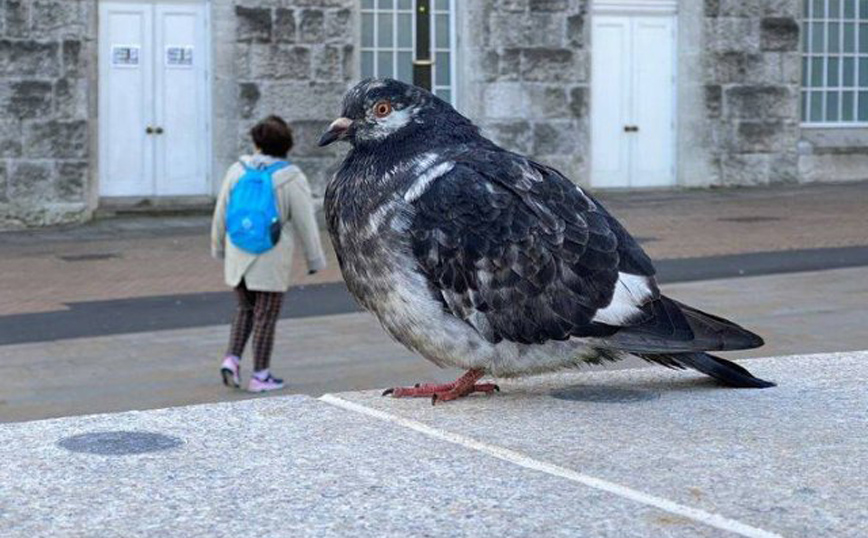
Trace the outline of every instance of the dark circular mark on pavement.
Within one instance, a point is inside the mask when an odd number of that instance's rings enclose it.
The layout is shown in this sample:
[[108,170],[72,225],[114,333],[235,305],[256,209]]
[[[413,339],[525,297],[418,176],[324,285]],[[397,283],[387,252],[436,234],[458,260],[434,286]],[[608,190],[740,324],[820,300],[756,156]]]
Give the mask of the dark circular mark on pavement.
[[184,441],[179,438],[152,432],[138,431],[107,431],[82,434],[61,439],[57,444],[61,447],[74,452],[104,455],[129,455],[168,450],[182,445]]
[[551,391],[551,396],[558,399],[573,401],[579,401],[599,403],[632,403],[653,400],[659,398],[659,394],[655,392],[631,389],[626,389],[610,387],[602,387],[582,385],[576,385]]

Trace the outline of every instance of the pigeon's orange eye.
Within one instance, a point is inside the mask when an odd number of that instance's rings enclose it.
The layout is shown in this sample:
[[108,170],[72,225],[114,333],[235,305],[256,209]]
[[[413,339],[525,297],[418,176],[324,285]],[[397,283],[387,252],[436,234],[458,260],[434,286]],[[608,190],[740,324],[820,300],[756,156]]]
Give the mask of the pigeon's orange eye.
[[392,107],[389,101],[384,100],[376,103],[373,108],[374,114],[377,118],[383,118],[389,115],[392,111]]

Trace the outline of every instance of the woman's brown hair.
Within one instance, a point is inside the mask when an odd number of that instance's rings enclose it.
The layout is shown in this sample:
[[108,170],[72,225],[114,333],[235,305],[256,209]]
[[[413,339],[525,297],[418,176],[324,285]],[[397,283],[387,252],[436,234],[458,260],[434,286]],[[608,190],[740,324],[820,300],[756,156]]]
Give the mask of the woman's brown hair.
[[255,145],[260,149],[263,154],[279,158],[285,158],[290,150],[293,146],[293,140],[292,131],[288,124],[280,117],[275,115],[271,115],[258,123],[251,129],[250,134]]

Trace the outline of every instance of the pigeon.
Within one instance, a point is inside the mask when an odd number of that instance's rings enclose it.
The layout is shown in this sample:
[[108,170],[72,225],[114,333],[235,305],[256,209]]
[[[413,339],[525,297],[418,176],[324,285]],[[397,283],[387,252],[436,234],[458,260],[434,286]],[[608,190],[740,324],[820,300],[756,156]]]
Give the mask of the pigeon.
[[483,136],[472,122],[429,91],[391,79],[364,79],[346,93],[341,116],[321,135],[320,147],[344,140],[352,146],[326,188],[324,207],[328,228],[347,287],[362,307],[375,315],[387,333],[402,344],[440,367],[458,367],[468,371],[453,383],[390,388],[384,393],[397,397],[430,397],[434,403],[500,390],[494,383],[476,383],[486,375],[509,378],[634,357],[675,369],[693,368],[731,387],[765,388],[775,384],[758,378],[743,367],[707,352],[756,348],[764,344],[761,337],[733,323],[662,295],[651,259],[622,225],[592,196],[554,168],[501,147]]

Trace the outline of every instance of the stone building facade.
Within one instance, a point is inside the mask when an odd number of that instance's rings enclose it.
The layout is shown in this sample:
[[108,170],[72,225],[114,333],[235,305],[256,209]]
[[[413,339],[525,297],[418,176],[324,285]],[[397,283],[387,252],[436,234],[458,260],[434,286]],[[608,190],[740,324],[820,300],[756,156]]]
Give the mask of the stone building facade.
[[248,132],[253,123],[269,114],[278,113],[290,121],[294,131],[296,145],[292,153],[293,161],[308,173],[316,196],[323,194],[329,171],[339,159],[345,149],[339,146],[318,149],[316,143],[322,133],[339,114],[343,95],[359,76],[357,53],[357,17],[355,0],[300,0],[265,2],[261,0],[237,0],[231,7],[236,24],[233,54],[226,54],[234,58],[234,73],[228,76],[227,91],[237,94],[237,104],[225,108],[233,114],[226,121],[237,124],[225,131],[232,134],[234,143],[225,157],[224,166],[237,154],[250,151]]
[[[606,92],[596,85],[613,55],[600,34],[626,16],[641,43],[642,21],[671,20],[672,43],[671,160],[667,187],[770,184],[784,182],[867,179],[868,120],[830,126],[804,120],[800,105],[814,94],[805,91],[805,47],[810,43],[802,0],[430,0],[432,35],[434,50],[450,63],[448,73],[440,62],[435,79],[439,91],[502,145],[558,167],[580,184],[597,187],[593,147],[603,145],[596,129]],[[148,53],[139,43],[103,44],[107,22],[104,2],[133,6],[199,5],[202,9],[208,51],[194,53],[194,62],[205,62],[206,152],[201,190],[179,196],[129,187],[123,200],[208,201],[218,189],[223,170],[250,147],[246,132],[257,119],[272,113],[283,115],[294,127],[297,142],[291,158],[307,171],[318,196],[345,147],[316,148],[317,136],[339,112],[342,95],[349,86],[372,70],[402,74],[402,52],[402,22],[422,5],[413,0],[6,0],[0,2],[0,226],[41,225],[88,219],[98,207],[115,202],[106,172],[118,162],[100,146],[111,119],[101,116],[101,99],[108,99],[106,74],[122,67],[145,68],[136,55]],[[647,51],[637,45],[628,61],[635,79],[655,75],[654,61],[642,62]],[[631,103],[641,103],[645,86],[634,87]],[[134,66],[118,64],[117,51],[134,59]],[[844,110],[853,98],[842,92]],[[164,66],[158,50],[156,68]],[[412,38],[420,27],[414,18]],[[810,0],[824,5],[833,0]]]
[[91,187],[92,132],[95,127],[91,120],[96,88],[92,84],[95,52],[96,13],[90,3],[61,0],[6,0],[0,12],[0,182],[0,221],[38,224],[78,219],[88,214],[88,192]]
[[799,42],[799,24],[801,4],[798,0],[754,2],[746,1],[706,0],[703,25],[705,55],[702,59],[703,97],[707,125],[699,129],[708,133],[704,141],[712,184],[735,185],[749,185],[799,181],[797,145],[800,135],[798,102],[801,80]]

